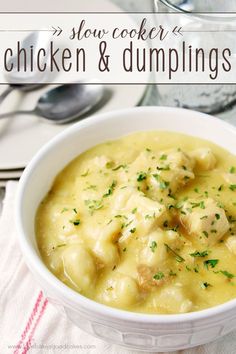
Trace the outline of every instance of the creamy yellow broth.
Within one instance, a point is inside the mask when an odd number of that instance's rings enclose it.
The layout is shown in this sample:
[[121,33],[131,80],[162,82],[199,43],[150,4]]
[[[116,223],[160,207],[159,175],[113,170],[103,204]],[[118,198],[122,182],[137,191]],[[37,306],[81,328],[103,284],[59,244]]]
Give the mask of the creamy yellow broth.
[[46,265],[58,278],[70,287],[87,297],[110,306],[137,312],[170,314],[197,311],[228,301],[236,296],[236,157],[212,143],[193,137],[167,132],[141,132],[96,146],[77,157],[58,175],[50,191],[40,205],[36,218],[36,231],[39,250]]

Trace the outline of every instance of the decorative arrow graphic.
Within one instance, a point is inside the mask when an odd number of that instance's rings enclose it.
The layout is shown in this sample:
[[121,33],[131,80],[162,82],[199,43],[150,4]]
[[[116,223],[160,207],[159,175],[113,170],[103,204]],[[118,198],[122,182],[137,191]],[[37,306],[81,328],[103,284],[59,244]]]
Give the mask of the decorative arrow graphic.
[[54,35],[58,36],[56,37],[60,36],[63,31],[58,25],[57,28],[53,26],[52,27],[54,31],[53,34]]
[[182,27],[175,26],[173,30],[172,31],[173,34],[177,36],[178,35],[182,35],[183,37],[182,28]]
[[63,31],[59,26],[53,27],[55,26],[51,26],[52,29],[47,29],[49,30],[43,29],[0,29],[0,32],[31,32],[52,32],[53,35],[58,37],[59,36],[60,36]]

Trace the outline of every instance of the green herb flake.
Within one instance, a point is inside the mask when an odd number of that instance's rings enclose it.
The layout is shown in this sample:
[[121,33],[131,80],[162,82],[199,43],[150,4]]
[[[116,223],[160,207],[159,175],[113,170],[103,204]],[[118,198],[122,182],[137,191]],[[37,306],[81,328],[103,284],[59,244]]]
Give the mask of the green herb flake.
[[229,189],[233,191],[235,191],[236,189],[236,184],[233,184],[229,186]]
[[162,154],[160,158],[160,160],[166,160],[167,159],[167,155],[166,154]]
[[202,201],[199,203],[199,207],[202,209],[205,209],[205,206],[204,201]]
[[191,257],[204,257],[208,256],[209,252],[206,250],[201,252],[199,251],[195,251],[195,252],[190,254]]
[[105,198],[111,195],[112,194],[117,183],[116,181],[113,181],[107,192],[107,194],[106,192],[103,196],[103,198]]
[[152,241],[150,247],[151,251],[154,253],[157,247],[157,245],[156,241]]
[[82,174],[81,173],[81,177],[85,177],[88,176],[89,172],[89,168],[87,171]]
[[63,213],[69,210],[68,208],[63,208],[61,211],[61,213]]
[[84,202],[87,207],[88,205],[88,208],[91,214],[95,213],[93,212],[95,211],[103,208],[102,200],[85,200]]
[[136,232],[136,228],[132,228],[130,231],[131,234],[132,232],[132,234]]
[[231,166],[229,170],[229,171],[231,174],[235,173],[236,170],[234,166]]
[[105,166],[106,166],[107,169],[111,169],[113,167],[114,163],[112,161],[108,161]]
[[116,167],[112,169],[112,171],[116,171],[122,168],[124,169],[128,166],[126,165],[123,164],[119,165]]
[[167,189],[170,183],[165,181],[161,181],[159,185],[160,189],[163,190]]
[[158,280],[160,280],[164,278],[165,276],[163,272],[157,272],[153,277],[153,279]]
[[140,182],[144,180],[146,180],[147,176],[148,175],[144,172],[141,172],[138,174],[137,181]]
[[227,272],[229,271],[223,270],[221,270],[214,273],[217,273],[215,274],[220,273],[222,274],[229,279],[231,279],[235,277],[235,275],[231,273]]
[[208,267],[214,268],[215,268],[215,267],[219,262],[219,260],[217,259],[208,259],[210,260],[205,260],[204,263],[204,265],[207,270],[210,268]]
[[202,282],[201,285],[202,290],[203,289],[208,289],[206,288],[213,286],[207,282]]
[[217,202],[217,206],[220,208],[224,209],[224,204],[220,202]]
[[80,225],[81,223],[80,219],[75,219],[77,220],[71,220],[70,222],[76,226]]
[[135,208],[132,210],[132,214],[135,214],[137,212],[137,208]]
[[106,291],[112,291],[114,289],[111,285],[110,287],[106,288]]
[[64,244],[59,244],[55,246],[57,247],[53,247],[53,249],[56,248],[60,248],[66,246],[65,242]]
[[219,220],[220,218],[220,214],[215,214],[216,219]]

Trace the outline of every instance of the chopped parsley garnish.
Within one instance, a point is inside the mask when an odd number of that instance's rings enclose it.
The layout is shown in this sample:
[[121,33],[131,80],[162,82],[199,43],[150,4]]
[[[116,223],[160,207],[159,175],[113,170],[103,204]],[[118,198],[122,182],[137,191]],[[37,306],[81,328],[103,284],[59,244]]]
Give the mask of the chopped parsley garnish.
[[61,213],[63,213],[69,210],[68,208],[63,208],[61,211]]
[[169,276],[177,276],[177,273],[176,273],[171,270],[169,272]]
[[162,154],[160,158],[160,160],[166,160],[167,159],[167,155],[166,154]]
[[109,161],[108,161],[105,166],[106,166],[107,169],[109,169],[113,167],[114,163],[115,162]]
[[204,201],[202,201],[198,203],[191,203],[192,207],[193,208],[200,207],[201,209],[205,209],[205,205]]
[[165,190],[164,189],[168,188],[168,187],[170,183],[165,181],[161,181],[159,186],[161,190]]
[[117,183],[116,181],[113,181],[107,192],[108,193],[106,193],[102,196],[105,198],[111,195],[112,194]]
[[80,219],[75,219],[77,220],[71,220],[70,222],[74,224],[76,226],[80,225],[81,222]]
[[203,289],[208,289],[206,288],[213,286],[207,282],[202,282],[201,285],[202,290]]
[[137,181],[140,182],[144,180],[146,180],[147,176],[148,175],[144,172],[140,172],[137,178]]
[[86,177],[89,173],[89,168],[87,171],[82,174],[81,173],[81,177]]
[[163,272],[158,272],[152,277],[154,278],[152,279],[159,280],[163,279],[165,275],[164,274]]
[[106,288],[106,291],[110,291],[114,289],[111,285],[110,287]]
[[137,208],[135,208],[132,210],[132,214],[135,214],[137,212]]
[[116,171],[122,168],[126,168],[128,166],[126,165],[123,164],[119,165],[116,167],[112,169],[112,171]]
[[216,274],[219,273],[223,274],[225,276],[229,279],[231,279],[235,277],[235,275],[232,275],[234,274],[227,272],[229,271],[224,270],[220,270],[220,271],[215,272]]
[[208,238],[208,232],[206,231],[201,232],[203,233],[206,238]]
[[88,187],[84,189],[85,191],[88,190],[96,190],[97,186],[95,185],[89,185]]
[[154,253],[157,247],[157,245],[156,241],[152,241],[150,247],[151,251]]
[[235,191],[236,189],[236,184],[233,184],[229,186],[229,189],[233,191]]
[[133,228],[130,230],[130,233],[133,233],[131,234],[135,233],[136,229],[137,228]]
[[229,171],[231,174],[235,173],[236,170],[234,166],[233,166],[231,167],[230,167]]
[[208,270],[209,268],[208,269],[209,265],[211,268],[216,268],[214,267],[218,264],[219,260],[217,259],[210,259],[205,261],[204,260],[204,265]]
[[65,242],[64,244],[59,244],[54,247],[53,248],[53,249],[62,247],[66,246]]
[[175,257],[175,258],[177,262],[181,262],[185,261],[185,259],[175,252],[169,245],[165,244],[164,244],[167,250],[168,253],[168,251],[172,252]]
[[219,202],[217,202],[217,206],[220,208],[224,208],[224,207],[223,203]]
[[191,271],[191,269],[187,264],[185,267],[187,271]]
[[162,171],[169,171],[170,169],[169,165],[167,165],[162,167],[158,166],[156,168],[157,170]]
[[127,248],[125,248],[127,247],[123,248],[123,252],[126,252]]
[[168,188],[170,183],[166,181],[162,180],[162,179],[159,174],[153,174],[153,177],[159,182],[159,186],[161,190],[163,190],[167,188]]
[[73,208],[74,213],[77,214],[78,213],[76,208]]
[[91,214],[95,213],[93,212],[102,208],[103,208],[102,200],[85,200],[84,202],[86,206],[87,204],[89,211],[90,209]]
[[224,186],[222,185],[221,184],[218,188],[218,191],[222,191]]
[[220,218],[220,214],[215,214],[216,219],[219,220]]
[[201,252],[199,251],[195,251],[195,252],[190,254],[191,257],[204,257],[208,256],[208,253],[210,253],[206,250]]

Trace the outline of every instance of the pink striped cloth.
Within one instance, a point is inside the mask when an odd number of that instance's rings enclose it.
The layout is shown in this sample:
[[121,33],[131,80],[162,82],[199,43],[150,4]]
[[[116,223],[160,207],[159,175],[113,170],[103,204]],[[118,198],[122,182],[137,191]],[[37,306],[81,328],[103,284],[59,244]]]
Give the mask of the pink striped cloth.
[[[13,217],[14,203],[15,194],[16,194],[17,183],[9,182],[7,186],[0,223],[0,354],[24,354],[28,353],[41,354],[55,354],[60,353],[79,354],[137,354],[141,352],[127,350],[114,345],[110,345],[85,333],[76,327],[46,299],[42,291],[36,283],[23,261],[19,247],[17,243]],[[236,334],[235,332],[214,343],[188,350],[176,352],[176,354],[236,354]]]

